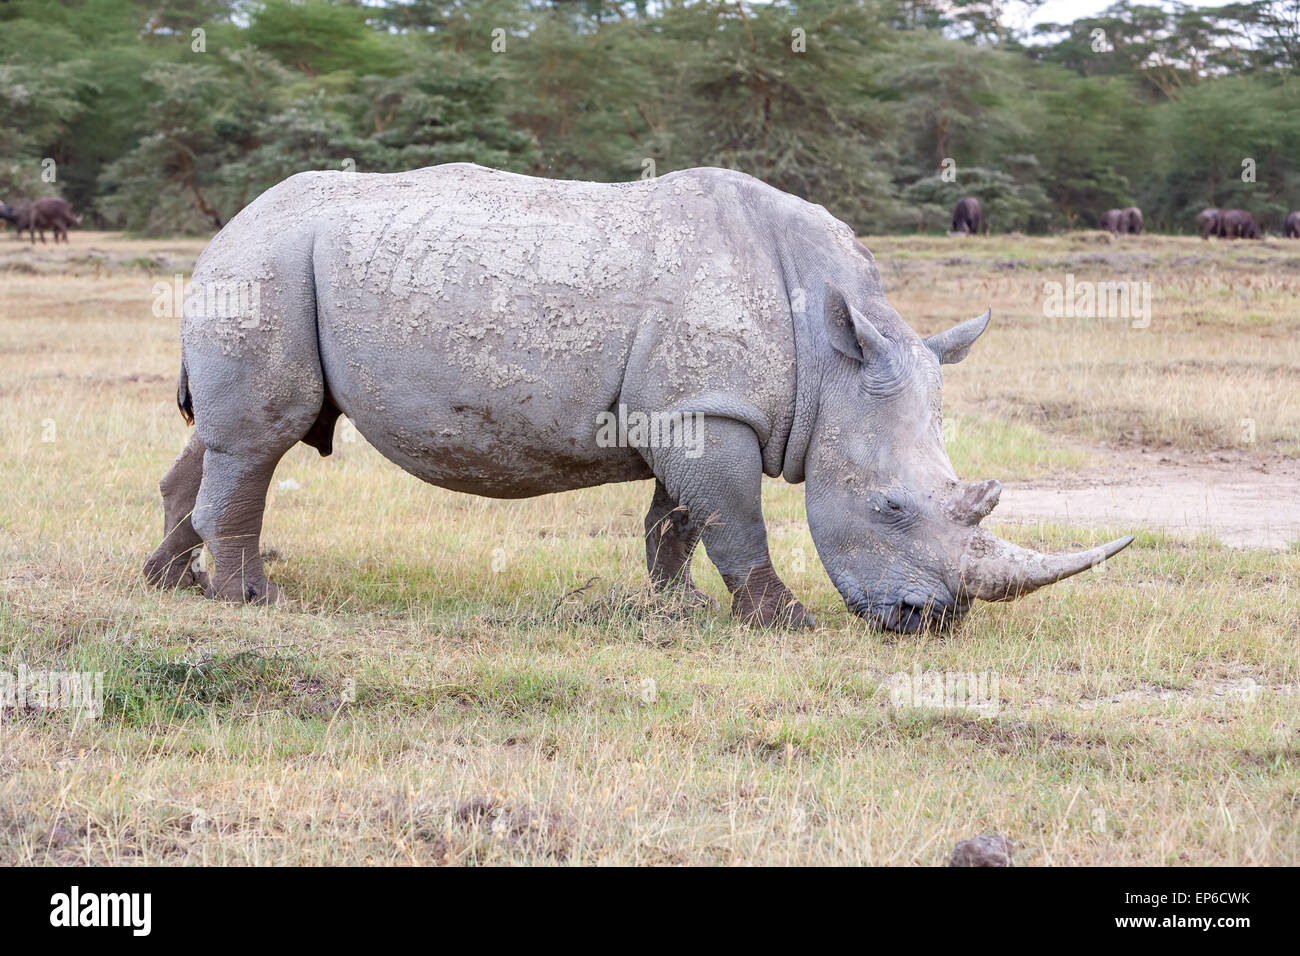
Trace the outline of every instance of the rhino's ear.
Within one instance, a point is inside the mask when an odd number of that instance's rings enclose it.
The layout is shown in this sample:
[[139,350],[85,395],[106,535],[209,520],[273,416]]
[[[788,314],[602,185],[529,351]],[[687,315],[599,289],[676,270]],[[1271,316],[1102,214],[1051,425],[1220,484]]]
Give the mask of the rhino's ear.
[[841,291],[828,283],[825,292],[825,324],[830,344],[839,352],[849,358],[861,363],[887,356],[890,348],[889,343],[870,320],[849,304]]
[[953,364],[965,358],[974,342],[985,330],[991,318],[991,306],[984,314],[974,319],[966,321],[943,332],[934,334],[924,340],[942,364]]

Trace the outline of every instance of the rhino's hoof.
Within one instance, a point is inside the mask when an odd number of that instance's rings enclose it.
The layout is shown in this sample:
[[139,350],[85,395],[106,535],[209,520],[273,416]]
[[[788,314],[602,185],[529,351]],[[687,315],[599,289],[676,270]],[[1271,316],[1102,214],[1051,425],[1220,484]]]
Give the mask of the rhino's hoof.
[[273,606],[282,604],[284,600],[277,586],[264,578],[260,583],[242,581],[237,578],[228,579],[220,586],[214,583],[211,572],[195,571],[196,582],[203,588],[206,597],[223,602],[242,603],[257,606]]
[[284,600],[278,587],[269,581],[264,581],[260,586],[250,585],[245,587],[243,597],[244,602],[258,606],[276,606],[282,604]]
[[768,600],[751,603],[743,600],[740,595],[733,604],[732,613],[733,617],[748,625],[769,628],[809,629],[816,626],[815,619],[798,600],[791,597],[785,600]]
[[145,579],[150,585],[163,589],[183,588],[193,586],[196,582],[190,567],[190,558],[188,554],[173,556],[155,554],[148,559],[143,568]]
[[785,626],[797,629],[814,629],[816,625],[815,617],[796,601],[794,606],[788,609]]

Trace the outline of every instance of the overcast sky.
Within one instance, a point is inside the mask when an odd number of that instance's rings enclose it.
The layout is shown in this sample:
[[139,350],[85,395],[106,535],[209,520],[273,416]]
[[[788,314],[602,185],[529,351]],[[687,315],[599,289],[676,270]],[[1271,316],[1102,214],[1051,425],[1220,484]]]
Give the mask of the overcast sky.
[[[1067,23],[1082,17],[1095,14],[1110,6],[1113,0],[1049,0],[1024,21],[1028,25],[1047,22]],[[1183,0],[1190,6],[1222,6],[1230,0]],[[1151,5],[1162,5],[1156,0],[1150,0]]]

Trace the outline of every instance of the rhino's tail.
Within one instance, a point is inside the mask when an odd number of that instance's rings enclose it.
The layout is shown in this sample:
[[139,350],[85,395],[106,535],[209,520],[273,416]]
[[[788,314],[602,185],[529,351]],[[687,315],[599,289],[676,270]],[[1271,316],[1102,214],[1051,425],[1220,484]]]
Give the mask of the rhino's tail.
[[183,357],[178,381],[177,398],[178,408],[188,424],[194,425],[194,414],[192,397],[189,387],[188,372]]

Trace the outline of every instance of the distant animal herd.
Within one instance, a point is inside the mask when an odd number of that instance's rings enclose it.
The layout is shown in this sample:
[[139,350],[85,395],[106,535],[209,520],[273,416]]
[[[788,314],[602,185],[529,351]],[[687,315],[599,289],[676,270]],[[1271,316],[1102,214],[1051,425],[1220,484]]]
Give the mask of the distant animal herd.
[[[1211,235],[1226,239],[1262,239],[1263,235],[1250,212],[1239,209],[1206,208],[1199,213],[1196,219],[1198,231],[1202,239],[1208,239]],[[1099,227],[1113,234],[1139,234],[1143,232],[1144,222],[1141,210],[1136,205],[1120,209],[1108,209],[1099,216]],[[979,201],[973,197],[963,197],[954,206],[950,236],[978,234],[983,220],[982,210]],[[1283,234],[1285,238],[1300,238],[1300,211],[1292,211],[1285,220]]]
[[[37,200],[21,200],[12,206],[0,201],[0,220],[15,223],[19,240],[25,230],[29,233],[31,242],[35,244],[37,233],[44,244],[46,230],[52,231],[56,245],[59,240],[68,241],[68,226],[81,224],[82,217],[74,213],[68,202],[56,197]],[[1195,218],[1201,239],[1207,239],[1212,235],[1224,239],[1261,239],[1263,235],[1250,212],[1239,209],[1206,208]],[[954,207],[950,236],[979,234],[985,223],[981,205],[975,197],[962,197]],[[1099,227],[1114,234],[1139,234],[1143,232],[1144,222],[1141,210],[1135,205],[1121,209],[1107,209],[1099,218]],[[1293,211],[1286,218],[1283,229],[1284,238],[1300,238],[1300,211]]]

